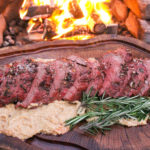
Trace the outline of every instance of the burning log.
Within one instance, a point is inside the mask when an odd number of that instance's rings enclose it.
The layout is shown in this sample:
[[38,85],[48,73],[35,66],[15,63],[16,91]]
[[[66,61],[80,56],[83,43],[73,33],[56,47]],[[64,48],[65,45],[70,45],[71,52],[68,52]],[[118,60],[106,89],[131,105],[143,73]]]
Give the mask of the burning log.
[[62,23],[62,27],[65,29],[69,27],[69,25],[70,27],[72,23],[73,25],[73,19],[71,18],[67,18],[63,20],[65,21]]
[[44,24],[44,30],[43,35],[43,39],[50,39],[55,36],[56,36],[55,30],[56,30],[55,26],[52,22],[47,19],[45,19]]
[[[43,33],[44,29],[43,21],[44,22],[43,20],[41,21],[37,19],[38,20],[33,21],[32,24],[33,25],[29,25],[27,29],[27,31],[29,31],[31,33]],[[31,30],[30,27],[31,26],[32,26]]]
[[128,8],[132,9],[131,10],[137,17],[145,19],[150,19],[150,0],[124,0],[124,1]]
[[62,36],[62,38],[69,37],[77,35],[81,35],[94,34],[101,34],[105,32],[106,31],[106,27],[105,24],[101,23],[96,23],[93,27],[93,28],[91,31],[90,29],[87,25],[77,26],[76,26],[74,30],[67,33]]
[[29,42],[35,41],[39,41],[43,40],[43,33],[29,33],[27,36],[23,37],[23,39],[28,41]]
[[102,23],[96,23],[93,28],[93,29],[92,33],[99,34],[105,33],[104,32],[106,29],[106,25]]
[[88,26],[87,25],[83,25],[81,26],[77,26],[74,28],[75,29],[67,33],[62,35],[61,38],[72,37],[70,36],[81,35],[86,35],[90,33],[90,30]]
[[73,16],[75,19],[79,19],[83,17],[84,17],[83,13],[80,7],[77,2],[77,0],[73,0],[69,2],[69,11]]
[[42,6],[32,6],[28,8],[28,11],[26,15],[23,19],[26,20],[28,20],[34,17],[35,18],[46,18],[50,16],[51,16],[51,15],[55,9],[54,7],[50,7],[49,5],[46,5]]
[[104,33],[111,34],[117,34],[118,28],[118,24],[110,24],[106,26],[104,23],[96,23],[93,27],[93,29],[89,31],[93,34],[100,34]]
[[101,22],[99,15],[95,12],[92,12],[91,17],[94,21],[95,22]]
[[[111,34],[117,34],[118,26],[117,24],[106,25],[102,23],[96,23],[93,27],[93,28],[91,31],[90,28],[86,25],[75,26],[74,30],[71,31],[66,33],[59,37],[60,38],[66,38],[79,35],[79,36],[82,35],[91,35],[91,36],[95,34],[100,34],[104,33]],[[44,31],[43,33],[39,32],[35,33],[37,34],[33,33],[33,32],[29,34],[27,38],[30,42],[31,40],[35,41],[38,41],[44,39],[49,39],[49,40],[56,36],[57,35],[55,31],[56,31],[56,27],[55,24],[50,21],[51,20],[46,19],[44,23]]]
[[106,26],[105,24],[101,23],[96,23],[93,27],[93,28],[91,31],[87,25],[81,26],[76,26],[74,30],[67,33],[61,36],[61,38],[69,37],[77,35],[81,35],[96,34],[101,34],[105,33],[110,34],[117,34],[118,28],[118,24],[111,24]]

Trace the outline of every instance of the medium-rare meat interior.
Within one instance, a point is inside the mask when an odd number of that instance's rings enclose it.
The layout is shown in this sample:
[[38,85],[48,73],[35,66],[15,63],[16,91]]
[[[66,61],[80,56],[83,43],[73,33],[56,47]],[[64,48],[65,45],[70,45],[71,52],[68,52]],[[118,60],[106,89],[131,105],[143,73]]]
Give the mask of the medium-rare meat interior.
[[132,54],[126,50],[121,48],[113,52],[108,52],[103,56],[99,59],[94,58],[84,59],[77,56],[72,56],[65,58],[54,60],[49,60],[45,61],[41,59],[25,59],[18,61],[12,63],[1,67],[0,74],[0,107],[10,103],[14,103],[18,107],[34,107],[43,104],[47,104],[55,100],[63,100],[72,101],[81,100],[83,92],[89,92],[91,88],[93,89],[91,95],[95,95],[96,93],[100,96],[105,93],[105,96],[115,97],[126,96],[132,96],[140,94],[142,96],[149,96],[150,82],[150,71],[149,67],[150,61],[148,60],[133,58]]
[[25,99],[29,93],[36,75],[37,73],[37,71],[38,63],[35,62],[31,59],[25,59],[27,60],[23,60],[6,65],[1,69],[0,74],[1,74],[0,91],[0,105],[3,106],[4,104],[15,103],[21,102],[25,100]]

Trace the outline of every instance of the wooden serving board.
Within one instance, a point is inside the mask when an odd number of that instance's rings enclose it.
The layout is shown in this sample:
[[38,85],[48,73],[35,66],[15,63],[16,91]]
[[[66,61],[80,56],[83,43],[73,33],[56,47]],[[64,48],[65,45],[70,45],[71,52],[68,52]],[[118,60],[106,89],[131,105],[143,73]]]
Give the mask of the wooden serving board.
[[[22,141],[16,138],[10,137],[0,134],[0,149],[30,150],[34,150],[38,149],[49,150],[47,149],[54,150],[102,150],[100,149],[109,150],[131,150],[135,149],[136,150],[140,149],[146,150],[150,149],[150,124],[139,127],[135,127],[129,128],[117,125],[113,126],[111,131],[108,132],[104,135],[100,133],[96,136],[87,135],[81,131],[77,127],[71,131],[61,136],[57,136],[43,135],[42,134],[34,136],[33,138],[26,141]],[[135,57],[144,58],[150,58],[150,46],[138,40],[132,38],[128,38],[120,36],[106,35],[101,35],[103,36],[98,36],[92,39],[84,41],[68,41],[64,40],[47,42],[41,42],[34,44],[28,45],[21,47],[12,47],[0,49],[0,65],[3,65],[25,57],[40,58],[47,58],[45,59],[55,58],[66,57],[70,55],[75,55],[80,56],[84,58],[95,57],[99,58],[107,51],[112,51],[118,48],[122,47],[128,49],[132,52]]]

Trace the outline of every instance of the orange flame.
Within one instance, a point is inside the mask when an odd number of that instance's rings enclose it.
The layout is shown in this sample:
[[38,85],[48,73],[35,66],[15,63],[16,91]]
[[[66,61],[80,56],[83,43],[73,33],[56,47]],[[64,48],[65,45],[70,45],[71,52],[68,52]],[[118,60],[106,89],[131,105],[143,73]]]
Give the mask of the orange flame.
[[[54,2],[58,9],[55,10],[51,16],[51,17],[47,18],[51,21],[54,22],[56,26],[55,31],[55,32],[57,35],[52,39],[65,38],[62,36],[69,32],[74,31],[74,29],[78,26],[87,26],[91,31],[96,23],[101,23],[99,22],[106,24],[106,25],[112,23],[111,16],[112,18],[108,5],[105,3],[109,3],[112,1],[110,0],[24,0],[24,2],[20,11],[20,15],[23,19],[26,14],[28,9],[31,5],[31,2],[33,6],[34,5],[38,6],[41,5],[51,5],[53,1]],[[30,21],[30,26],[28,31],[29,33],[32,29],[35,23],[34,21]],[[83,39],[89,38],[89,34],[88,36],[80,36],[77,38],[77,36],[74,38],[72,39]],[[96,14],[96,18],[92,17]]]

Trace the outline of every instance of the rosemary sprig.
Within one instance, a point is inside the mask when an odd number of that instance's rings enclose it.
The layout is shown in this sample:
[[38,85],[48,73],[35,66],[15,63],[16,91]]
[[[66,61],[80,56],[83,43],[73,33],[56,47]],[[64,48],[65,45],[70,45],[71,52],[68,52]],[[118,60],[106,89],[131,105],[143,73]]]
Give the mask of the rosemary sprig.
[[106,99],[104,94],[101,98],[96,95],[92,97],[91,96],[90,97],[92,89],[88,94],[83,93],[82,105],[80,106],[86,108],[86,112],[82,115],[77,116],[67,121],[66,120],[66,125],[68,125],[72,128],[73,127],[79,123],[86,120],[90,120],[90,121],[80,126],[80,129],[85,130],[83,131],[89,132],[93,134],[97,133],[100,129],[103,133],[104,130],[110,130],[110,128],[109,127],[113,125],[118,123],[119,119],[123,118],[136,119],[139,121],[146,118],[150,111],[150,98],[148,97],[142,97],[138,96],[130,97],[125,97],[115,98],[107,97]]

